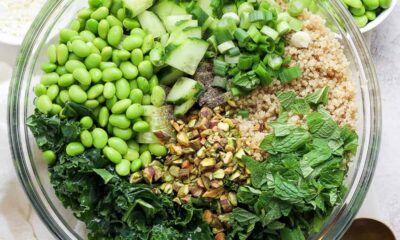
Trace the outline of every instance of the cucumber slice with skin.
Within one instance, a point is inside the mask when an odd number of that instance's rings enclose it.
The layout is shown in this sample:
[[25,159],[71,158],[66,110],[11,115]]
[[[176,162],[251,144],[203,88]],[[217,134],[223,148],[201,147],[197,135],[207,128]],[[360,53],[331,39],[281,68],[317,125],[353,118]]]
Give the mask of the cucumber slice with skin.
[[174,48],[166,54],[166,63],[171,66],[188,74],[194,75],[200,62],[203,58],[208,48],[209,43],[205,41],[200,39],[188,38],[182,44]]
[[160,0],[155,6],[150,9],[154,12],[155,12],[162,21],[165,21],[166,17],[176,15],[187,15],[187,11],[183,8],[176,4],[174,0]]
[[178,117],[183,117],[195,104],[197,101],[197,99],[193,98],[185,102],[180,105],[176,106],[174,110],[174,116],[180,118]]
[[181,29],[181,30],[191,27],[198,27],[199,25],[197,20],[185,20],[177,22],[175,26],[177,27],[173,30],[177,29]]
[[159,73],[161,77],[160,76],[159,82],[160,80],[160,84],[169,86],[175,83],[179,78],[184,76],[184,73],[181,71],[172,67],[169,67],[162,69]]
[[176,24],[179,22],[186,20],[192,20],[192,15],[172,15],[174,16],[169,16],[165,17],[164,21],[163,21],[166,28],[169,33],[170,31],[170,33],[176,28]]
[[185,35],[189,38],[195,38],[202,39],[202,28],[200,27],[188,27],[183,30],[184,35]]
[[138,16],[149,8],[154,4],[154,1],[152,0],[123,0],[122,5],[123,3],[123,6],[126,10],[127,16],[132,17],[132,18]]
[[174,85],[168,95],[166,99],[167,102],[173,104],[180,104],[185,102],[193,98],[197,98],[203,89],[203,87],[201,83],[192,79],[184,77],[181,77]]
[[179,45],[183,43],[186,39],[190,38],[194,38],[201,39],[202,37],[202,32],[201,27],[188,27],[183,30],[177,29],[171,33],[170,37],[167,42],[167,46],[169,44]]
[[198,0],[198,6],[200,6],[209,16],[213,16],[214,15],[213,13],[213,9],[211,8],[211,4],[212,0]]
[[166,30],[165,30],[164,26],[156,14],[150,11],[145,11],[139,15],[138,18],[142,28],[147,31],[151,33],[154,37],[155,38],[161,37],[162,35],[166,34]]

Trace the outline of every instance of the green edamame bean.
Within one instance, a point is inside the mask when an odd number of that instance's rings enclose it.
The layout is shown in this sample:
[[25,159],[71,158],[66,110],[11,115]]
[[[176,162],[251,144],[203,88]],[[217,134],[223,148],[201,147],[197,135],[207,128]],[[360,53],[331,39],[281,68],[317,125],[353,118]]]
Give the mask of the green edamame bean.
[[151,105],[151,96],[147,94],[145,96],[144,94],[142,101],[142,105]]
[[161,157],[166,156],[167,154],[167,148],[164,146],[160,144],[149,144],[149,149],[150,153],[154,155],[154,156]]
[[135,150],[129,148],[128,147],[127,152],[123,157],[125,159],[132,161],[139,158],[139,152]]
[[137,35],[141,37],[142,38],[144,38],[146,36],[146,32],[142,29],[138,27],[133,29],[132,29],[130,33],[130,35]]
[[106,131],[104,129],[100,128],[96,128],[92,131],[93,145],[94,147],[98,149],[103,149],[106,145],[108,141],[108,135]]
[[112,109],[113,106],[118,100],[116,96],[114,96],[111,98],[106,100],[106,106],[108,109]]
[[140,147],[138,143],[134,140],[130,140],[126,143],[128,144],[128,148],[133,150],[137,152],[141,151],[140,150]]
[[105,69],[110,68],[118,68],[117,64],[113,62],[101,62],[100,65],[100,70],[104,71]]
[[77,31],[70,29],[61,29],[59,36],[60,42],[65,43],[66,43],[72,39],[74,37],[79,35]]
[[115,166],[115,170],[118,175],[124,177],[124,176],[128,176],[130,174],[130,170],[131,164],[129,160],[127,160],[123,159],[120,163]]
[[73,20],[69,26],[69,30],[70,29],[74,31],[78,31],[77,32],[81,30],[81,24],[79,20],[78,19],[74,19],[76,20]]
[[95,19],[92,18],[90,19],[86,22],[86,24],[85,28],[94,34],[98,34],[98,28],[99,22]]
[[64,64],[68,61],[69,55],[68,47],[64,44],[59,44],[57,47],[57,61],[59,65],[66,65]]
[[[76,60],[81,61],[82,58],[79,57],[73,53],[70,53],[69,56],[68,60]],[[71,48],[70,46],[69,48]]]
[[128,83],[130,83],[130,86],[131,90],[136,89],[138,89],[138,85],[136,80],[132,80]]
[[[350,7],[356,8],[360,8],[364,5],[363,4],[361,0],[344,0],[344,3]],[[298,1],[302,2],[300,0]]]
[[155,86],[153,89],[151,97],[151,102],[154,106],[159,107],[163,106],[165,102],[166,98],[166,94],[164,89],[163,88],[159,86]]
[[109,111],[107,107],[102,107],[100,110],[98,118],[99,125],[104,128],[105,127],[107,126],[109,118]]
[[103,95],[106,99],[111,99],[114,95],[115,97],[116,89],[114,83],[110,82],[106,82],[104,86]]
[[56,70],[56,73],[60,75],[60,76],[64,74],[66,74],[69,72],[67,71],[65,66],[58,66]]
[[120,80],[122,78],[122,74],[123,75],[121,70],[115,67],[110,67],[112,68],[107,68],[103,70],[102,77],[103,81],[108,82]]
[[112,114],[109,119],[110,124],[121,129],[125,129],[130,127],[131,123],[129,119],[123,114]]
[[116,164],[120,163],[122,161],[122,157],[120,153],[114,149],[110,147],[104,147],[103,150],[103,154],[112,162]]
[[80,103],[84,103],[87,99],[87,95],[85,91],[78,85],[73,85],[68,89],[69,97],[73,102]]
[[133,126],[133,130],[137,132],[143,133],[144,132],[148,132],[150,129],[150,125],[146,122],[141,120],[136,122],[135,122]]
[[386,9],[387,9],[391,6],[392,0],[379,0],[379,4],[381,8]]
[[146,167],[150,164],[152,160],[151,153],[149,151],[144,151],[140,156],[141,161],[142,159],[142,164],[145,168]]
[[140,75],[147,79],[149,79],[153,76],[154,72],[153,66],[151,62],[149,61],[144,61],[139,64],[138,68]]
[[142,92],[146,94],[147,93],[151,90],[150,89],[149,83],[147,79],[143,77],[138,77],[137,79],[137,83],[140,90],[142,90]]
[[62,87],[68,87],[72,85],[75,81],[75,80],[72,74],[65,74],[61,76],[58,81],[58,85]]
[[[142,154],[147,151],[148,151],[148,144],[141,144],[139,148],[139,153]],[[151,154],[150,155],[151,157]]]
[[93,141],[93,139],[91,133],[87,130],[85,130],[81,132],[80,137],[81,142],[84,147],[88,148],[92,147]]
[[131,54],[132,53],[124,49],[123,49],[121,50],[116,51],[116,56],[118,59],[118,61],[127,61],[129,58],[130,60]]
[[52,101],[55,100],[58,95],[60,90],[58,85],[51,85],[47,90],[47,94]]
[[110,137],[108,141],[108,145],[118,151],[121,155],[125,155],[127,153],[128,149],[128,147],[125,141],[120,138],[116,137]]
[[147,34],[144,38],[143,43],[141,48],[143,53],[145,54],[151,50],[154,46],[155,42],[154,40],[154,36],[151,34]]
[[102,60],[102,58],[100,54],[90,54],[85,60],[85,64],[87,68],[88,70],[99,67]]
[[44,63],[46,64],[42,64],[41,67],[42,71],[46,72],[44,73],[49,73],[53,72],[57,69],[57,65],[53,63]]
[[104,49],[104,48],[108,46],[107,42],[101,38],[95,38],[93,41],[94,46],[100,50],[100,51]]
[[126,141],[132,138],[133,136],[133,132],[131,128],[122,129],[117,127],[113,127],[112,131],[114,135],[115,136],[120,138]]
[[37,98],[36,102],[36,106],[39,111],[46,114],[50,112],[52,109],[52,102],[49,96],[45,95],[41,95],[41,96]]
[[133,49],[140,48],[142,46],[143,42],[143,38],[138,35],[131,35],[124,39],[122,43],[122,48],[128,51],[132,51]]
[[108,47],[103,48],[102,53],[101,51],[102,61],[105,61],[103,62],[110,60],[112,56],[113,51],[111,47],[107,46]]
[[362,0],[362,3],[366,6],[364,7],[370,10],[374,10],[378,8],[379,6],[379,0]]
[[109,14],[109,9],[105,7],[101,7],[97,9],[91,14],[91,18],[95,19],[99,21],[106,18]]
[[79,57],[86,57],[90,55],[91,54],[91,50],[89,49],[87,44],[84,41],[80,40],[74,40],[72,43],[71,48],[72,52]]
[[39,83],[40,84],[36,84],[34,87],[34,92],[37,97],[39,97],[39,96],[47,94],[47,89],[43,84]]
[[70,100],[68,90],[62,90],[59,94],[59,98],[62,104],[64,104],[68,101]]
[[99,22],[98,31],[99,36],[103,39],[106,39],[107,38],[110,27],[110,26],[107,20],[104,19]]
[[125,110],[126,112],[129,106],[130,108],[132,101],[129,99],[124,99],[119,101],[114,104],[111,110],[112,113],[116,114],[120,114],[125,112]]
[[125,79],[121,79],[116,82],[116,95],[118,99],[125,99],[129,97],[130,93],[130,86],[129,82]]
[[87,95],[88,95],[88,99],[90,99],[91,100],[96,98],[103,94],[104,87],[105,86],[101,84],[97,84],[93,86],[88,90]]
[[89,86],[91,83],[91,76],[89,72],[85,69],[79,68],[73,71],[73,76],[75,80],[76,80],[83,85]]
[[114,16],[110,15],[108,16],[107,16],[106,20],[107,20],[111,28],[112,27],[117,26],[122,28],[122,26],[123,26],[121,21],[117,18]]
[[101,0],[89,0],[88,3],[91,8],[97,8],[101,6],[103,1]]
[[364,6],[362,6],[362,7],[358,9],[350,7],[350,12],[351,12],[353,16],[362,16],[364,15],[366,11]]
[[371,21],[375,20],[377,16],[375,11],[366,11],[365,16],[369,19],[367,20]]
[[135,79],[138,75],[139,73],[137,67],[130,62],[123,62],[120,64],[120,68],[123,74],[124,78],[129,79],[127,80]]
[[117,47],[120,43],[122,39],[123,34],[123,30],[121,26],[113,26],[109,31],[107,38],[108,43],[112,46],[115,47]]
[[55,115],[59,114],[62,110],[62,107],[61,106],[57,104],[53,104],[52,107],[51,112],[50,110],[51,114]]
[[83,32],[82,30],[79,34],[79,36],[82,38],[80,39],[87,43],[92,42],[96,37],[91,31],[85,30]]
[[141,27],[140,26],[139,22],[133,19],[129,19],[127,18],[123,20],[123,25],[126,29],[131,30],[135,28]]
[[46,161],[48,165],[52,165],[56,160],[56,153],[54,151],[48,150],[44,152],[43,152],[42,156],[44,161]]
[[121,21],[123,21],[126,17],[126,13],[125,8],[120,8],[117,12],[117,18]]
[[41,79],[41,84],[46,85],[44,86],[49,86],[55,84],[57,84],[59,79],[59,75],[57,73],[53,72],[54,73],[49,73],[42,76]]
[[150,92],[152,92],[154,88],[154,87],[159,86],[159,81],[157,75],[153,75],[150,79],[149,82]]
[[92,13],[94,11],[88,8],[85,9],[83,9],[79,11],[77,15],[79,18],[87,20],[90,16]]
[[135,66],[139,66],[139,65],[143,60],[143,53],[141,49],[134,49],[131,54],[131,61]]
[[93,68],[95,69],[90,69],[89,74],[90,72],[91,78],[93,83],[98,83],[102,78],[102,71],[99,69],[97,68]]
[[136,172],[140,170],[142,166],[142,161],[139,157],[138,159],[133,160],[130,167],[131,167],[131,171],[134,172]]
[[93,125],[93,121],[91,117],[87,116],[86,116],[82,118],[81,118],[80,122],[81,126],[85,129],[90,129]]
[[353,18],[355,21],[356,25],[360,28],[361,28],[367,25],[368,22],[368,18],[364,15],[362,16],[353,16]]
[[86,69],[86,66],[81,62],[77,60],[70,60],[68,61],[67,61],[65,66],[67,71],[70,73],[71,73],[75,72],[73,71],[79,68]]
[[128,107],[128,109],[126,111],[126,115],[128,119],[136,119],[142,116],[144,112],[144,108],[138,103],[135,103]]
[[99,106],[99,102],[96,100],[87,100],[84,104],[84,106],[88,108],[93,110]]
[[85,150],[84,146],[81,143],[77,142],[72,142],[68,144],[66,148],[66,153],[70,156],[76,156],[82,154]]

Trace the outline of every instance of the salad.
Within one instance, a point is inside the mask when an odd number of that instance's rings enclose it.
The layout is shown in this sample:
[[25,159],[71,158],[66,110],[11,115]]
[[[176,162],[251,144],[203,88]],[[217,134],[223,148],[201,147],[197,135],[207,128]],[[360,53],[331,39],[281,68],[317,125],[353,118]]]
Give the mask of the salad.
[[351,158],[357,152],[358,138],[355,126],[357,111],[354,101],[355,93],[343,48],[321,18],[312,12],[311,1],[250,0],[246,1],[200,0],[89,0],[87,8],[80,10],[69,26],[59,32],[59,41],[47,47],[48,61],[41,66],[44,74],[34,88],[36,110],[26,121],[48,165],[50,181],[59,200],[80,220],[86,224],[89,239],[188,240],[282,239],[287,240],[305,239],[318,232],[335,207],[341,203],[346,191],[344,182]]

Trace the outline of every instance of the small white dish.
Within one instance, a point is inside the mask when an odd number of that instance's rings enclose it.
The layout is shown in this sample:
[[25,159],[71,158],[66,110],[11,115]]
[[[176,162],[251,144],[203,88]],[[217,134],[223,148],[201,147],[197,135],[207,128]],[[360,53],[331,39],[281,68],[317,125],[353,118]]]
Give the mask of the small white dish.
[[372,30],[382,23],[392,12],[394,9],[398,1],[399,0],[392,0],[391,6],[380,14],[376,19],[370,22],[364,27],[359,30],[363,33],[366,33]]

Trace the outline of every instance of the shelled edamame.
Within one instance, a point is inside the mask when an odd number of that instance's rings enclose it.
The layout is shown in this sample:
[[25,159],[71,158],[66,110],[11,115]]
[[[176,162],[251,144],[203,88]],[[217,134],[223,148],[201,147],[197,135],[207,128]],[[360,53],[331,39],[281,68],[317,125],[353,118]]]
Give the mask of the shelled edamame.
[[375,20],[380,13],[391,6],[391,0],[342,0],[342,1],[352,14],[357,26],[361,28],[366,26],[369,22]]
[[50,150],[43,152],[43,159],[49,164],[53,164],[57,159],[57,155],[64,151],[71,157],[78,156],[90,148],[97,149],[114,165],[116,173],[121,176],[127,176],[131,173],[140,171],[142,167],[149,165],[153,158],[164,157],[167,153],[167,148],[159,142],[141,144],[135,137],[140,134],[151,132],[151,124],[144,115],[144,105],[153,105],[161,108],[165,102],[166,94],[164,88],[158,84],[157,72],[159,66],[155,66],[150,56],[151,51],[158,42],[151,34],[143,30],[137,20],[129,18],[123,15],[115,15],[112,10],[104,6],[94,6],[81,10],[69,27],[61,30],[59,37],[59,43],[50,45],[47,51],[48,61],[42,65],[43,75],[40,82],[34,86],[34,91],[37,97],[35,101],[37,111],[50,116],[57,115],[62,119],[71,117],[65,112],[71,109],[71,104],[82,107],[86,113],[81,116],[74,116],[75,121],[79,121],[81,129],[77,138],[67,144],[58,153]]

